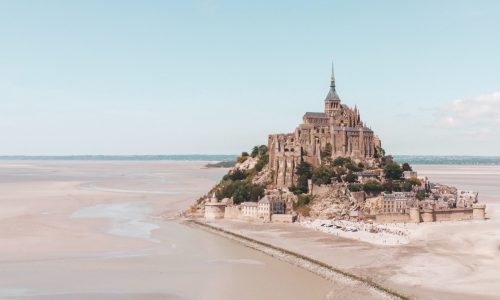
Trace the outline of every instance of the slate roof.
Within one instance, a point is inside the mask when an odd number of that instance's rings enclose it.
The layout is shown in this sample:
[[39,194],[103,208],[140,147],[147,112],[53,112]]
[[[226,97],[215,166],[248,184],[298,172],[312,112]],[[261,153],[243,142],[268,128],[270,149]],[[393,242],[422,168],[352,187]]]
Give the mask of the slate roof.
[[340,101],[340,99],[337,93],[336,92],[334,85],[333,87],[331,87],[325,99],[325,101]]
[[328,118],[326,114],[321,112],[306,112],[304,116],[304,117],[309,118]]

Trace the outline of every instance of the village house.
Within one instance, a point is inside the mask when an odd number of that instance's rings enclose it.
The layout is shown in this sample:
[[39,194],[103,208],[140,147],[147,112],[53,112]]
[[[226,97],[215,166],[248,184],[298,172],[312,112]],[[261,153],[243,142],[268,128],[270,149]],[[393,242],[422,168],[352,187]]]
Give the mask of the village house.
[[416,175],[418,175],[416,171],[404,171],[403,174],[403,178],[405,179],[409,179],[413,177],[417,178],[418,176]]
[[354,174],[358,176],[358,180],[360,183],[364,183],[368,181],[373,179],[378,180],[378,176],[379,177],[375,172],[371,171],[363,171],[359,172],[354,172]]
[[241,215],[242,217],[251,218],[257,218],[258,216],[258,206],[257,202],[244,202],[240,204],[241,210]]
[[264,220],[265,221],[271,221],[271,218],[273,214],[284,214],[285,212],[285,204],[283,200],[274,198],[271,197],[266,195],[261,199],[258,202],[258,217]]
[[415,194],[410,192],[395,192],[391,193],[383,193],[382,207],[381,213],[397,213],[402,214],[407,213],[408,207],[408,202],[415,198]]

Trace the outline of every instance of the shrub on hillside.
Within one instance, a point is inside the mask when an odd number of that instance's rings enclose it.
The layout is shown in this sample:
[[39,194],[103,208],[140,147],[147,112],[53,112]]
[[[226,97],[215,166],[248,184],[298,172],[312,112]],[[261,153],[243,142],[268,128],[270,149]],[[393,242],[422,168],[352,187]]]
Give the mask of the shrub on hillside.
[[398,164],[394,162],[389,162],[391,163],[386,164],[384,168],[384,175],[386,179],[395,180],[399,180],[401,177],[403,173],[403,171],[399,165],[400,164]]
[[352,173],[348,173],[345,177],[344,179],[346,182],[353,183],[357,181],[358,180],[358,176],[357,175]]
[[314,171],[312,175],[312,180],[313,184],[317,185],[330,184],[332,178],[336,177],[336,174],[332,167],[327,166],[323,165],[324,166],[321,166],[315,170]]
[[363,191],[363,185],[361,184],[350,184],[349,183],[348,188],[351,192],[358,192]]
[[381,183],[375,180],[368,180],[363,186],[363,190],[367,193],[373,194],[377,194],[384,190],[384,188]]
[[261,198],[264,194],[264,186],[256,185],[246,181],[225,181],[220,184],[217,192],[216,193],[218,199],[229,198],[233,198],[235,205],[245,201],[257,201],[260,196]]
[[306,162],[302,162],[297,166],[296,170],[296,174],[298,177],[297,184],[296,188],[303,192],[303,193],[307,193],[308,191],[308,180],[312,178],[313,173],[312,172],[312,165]]
[[255,166],[255,170],[258,172],[259,172],[268,164],[269,158],[268,154],[264,154],[266,155],[261,156],[259,160]]

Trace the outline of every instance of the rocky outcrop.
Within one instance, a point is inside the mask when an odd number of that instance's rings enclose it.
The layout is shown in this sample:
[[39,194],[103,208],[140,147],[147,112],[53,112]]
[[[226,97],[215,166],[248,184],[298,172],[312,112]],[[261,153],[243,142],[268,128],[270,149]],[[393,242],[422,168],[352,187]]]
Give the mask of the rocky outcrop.
[[237,170],[244,171],[250,170],[255,168],[255,166],[257,163],[259,159],[257,157],[255,158],[248,156],[243,162],[239,162],[235,164],[235,165],[231,171]]
[[265,168],[260,172],[258,173],[253,177],[252,182],[254,184],[259,184],[257,185],[267,186],[267,185],[272,183],[272,171],[267,168]]
[[312,191],[313,199],[310,205],[310,217],[314,218],[329,219],[340,217],[348,217],[351,211],[356,211],[360,208],[360,204],[351,196],[346,184],[340,183],[318,186],[314,186]]

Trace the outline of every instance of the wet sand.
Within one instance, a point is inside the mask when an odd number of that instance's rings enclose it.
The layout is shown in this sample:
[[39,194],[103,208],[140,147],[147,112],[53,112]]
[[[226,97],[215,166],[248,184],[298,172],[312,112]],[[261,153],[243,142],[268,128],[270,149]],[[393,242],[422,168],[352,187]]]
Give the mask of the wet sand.
[[342,287],[309,272],[203,230],[185,225],[178,221],[164,221],[158,217],[173,215],[184,209],[216,183],[227,170],[223,169],[204,169],[202,162],[66,162],[60,161],[4,162],[0,166],[0,299],[9,299],[325,299],[342,292]]
[[252,224],[241,222],[213,222],[212,224],[248,237],[302,254],[363,277],[369,277],[382,284],[406,295],[419,299],[498,299],[500,280],[500,166],[422,166],[413,166],[422,175],[428,175],[432,181],[455,185],[459,188],[477,190],[480,194],[480,201],[486,203],[488,221],[447,222],[417,225],[409,243],[405,245],[383,246],[339,237],[305,228],[297,224]]
[[[311,273],[206,231],[186,226],[178,221],[162,221],[159,216],[173,216],[187,207],[221,178],[226,169],[203,169],[200,162],[32,162],[21,161],[0,163],[0,299],[294,299],[378,299],[376,295],[362,287],[330,282]],[[414,166],[418,171],[436,181],[479,191],[481,201],[487,203],[488,221],[426,224],[419,227],[409,244],[400,246],[381,246],[314,231],[297,225],[253,224],[238,222],[216,222],[217,225],[261,241],[294,251],[364,277],[369,277],[401,293],[420,299],[497,299],[500,282],[500,200],[500,167],[469,166]]]

